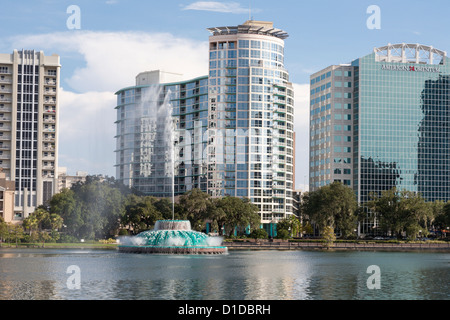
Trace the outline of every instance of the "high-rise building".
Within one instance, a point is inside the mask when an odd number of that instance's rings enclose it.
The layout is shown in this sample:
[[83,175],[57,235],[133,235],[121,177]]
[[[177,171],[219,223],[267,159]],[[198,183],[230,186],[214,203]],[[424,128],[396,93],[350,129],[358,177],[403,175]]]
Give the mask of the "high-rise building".
[[284,40],[288,37],[287,33],[274,27],[272,22],[248,21],[242,25],[227,27],[209,28],[211,35],[209,41],[210,56],[209,77],[209,105],[208,116],[209,120],[208,159],[208,192],[213,196],[219,197],[228,195],[248,198],[259,207],[264,227],[272,234],[272,225],[293,212],[292,194],[294,175],[294,128],[293,124],[294,106],[294,95],[288,72],[284,67]]
[[[390,44],[383,47],[375,48],[373,52],[346,65],[333,65],[311,75],[310,168],[310,190],[315,190],[334,181],[340,181],[354,190],[360,203],[368,201],[371,193],[377,194],[395,187],[399,190],[406,190],[419,193],[428,201],[441,200],[450,201],[450,133],[449,129],[450,91],[450,62],[445,52],[432,47],[416,44]],[[370,216],[361,226],[359,231],[364,234],[371,233],[377,222]]]
[[15,219],[19,220],[27,217],[38,206],[47,202],[57,190],[58,145],[57,141],[58,123],[58,96],[60,65],[60,59],[58,55],[46,56],[41,52],[30,50],[15,51],[11,54],[0,54],[0,166],[8,179],[15,182],[15,192],[14,203]]
[[[294,162],[294,94],[288,72],[284,67],[284,41],[288,36],[286,32],[275,28],[271,22],[247,21],[241,26],[209,28],[211,35],[209,39],[209,75],[195,79],[184,81],[173,79],[173,74],[158,72],[148,72],[138,75],[136,86],[117,91],[117,143],[116,158],[117,178],[129,186],[155,196],[170,197],[173,182],[176,196],[195,188],[201,189],[214,197],[232,196],[249,198],[259,207],[263,224],[270,234],[274,234],[274,224],[293,212]],[[167,124],[155,113],[147,113],[152,104],[146,96],[157,97],[154,110],[164,110],[164,105],[172,104],[172,118],[176,131],[174,152],[168,147],[166,138],[159,139],[158,132],[166,133]],[[170,154],[174,153],[175,180],[171,181]]]
[[207,192],[206,175],[206,157],[205,159],[208,103],[208,80],[207,76],[185,81],[180,81],[181,75],[161,71],[141,72],[136,78],[136,86],[122,89],[116,93],[117,97],[116,175],[118,179],[128,186],[146,194],[158,197],[169,197],[173,195],[180,195],[192,189],[200,189]]

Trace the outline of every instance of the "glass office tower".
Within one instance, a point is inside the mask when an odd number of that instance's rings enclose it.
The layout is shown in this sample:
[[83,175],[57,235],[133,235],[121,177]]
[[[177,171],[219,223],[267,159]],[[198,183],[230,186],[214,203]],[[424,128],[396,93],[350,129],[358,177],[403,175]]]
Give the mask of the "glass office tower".
[[[429,46],[414,44],[389,45],[374,49],[373,53],[355,60],[350,65],[331,66],[311,76],[311,123],[310,186],[313,190],[337,180],[353,188],[360,203],[366,202],[372,192],[377,193],[394,188],[421,193],[423,197],[429,201],[441,200],[450,201],[450,183],[449,115],[450,99],[449,83],[450,71],[449,60],[445,52]],[[361,226],[359,232],[365,234],[372,233],[377,221],[370,216]]]
[[273,225],[281,219],[293,213],[292,193],[294,176],[294,161],[293,102],[294,96],[288,72],[284,67],[284,41],[288,36],[284,31],[274,28],[271,22],[248,21],[242,25],[230,27],[208,28],[211,34],[210,41],[209,103],[208,176],[208,192],[215,197],[229,196],[247,197],[259,207],[263,224],[270,234],[274,234]]

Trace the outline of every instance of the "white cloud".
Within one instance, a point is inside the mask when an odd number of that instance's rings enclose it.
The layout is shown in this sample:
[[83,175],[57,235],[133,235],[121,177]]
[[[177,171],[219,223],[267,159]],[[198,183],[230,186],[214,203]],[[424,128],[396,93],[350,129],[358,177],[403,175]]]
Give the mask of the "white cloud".
[[[141,72],[159,69],[183,74],[185,79],[208,75],[208,43],[180,38],[164,33],[153,34],[140,32],[103,32],[81,31],[79,32],[65,32],[39,35],[23,36],[16,38],[13,43],[15,48],[30,47],[38,47],[47,52],[57,52],[62,56],[67,53],[73,55],[74,51],[82,55],[85,65],[76,69],[65,81],[77,92],[104,91],[114,91],[134,84],[135,76]],[[64,61],[62,57],[62,63],[64,68]]]
[[[57,53],[61,56],[62,70],[62,87],[60,95],[59,166],[68,168],[68,172],[87,171],[92,174],[100,173],[115,176],[114,164],[115,160],[115,145],[116,97],[113,93],[122,88],[135,85],[135,77],[140,72],[159,69],[184,74],[183,78],[188,79],[208,74],[208,43],[174,37],[170,34],[156,34],[132,32],[98,32],[83,31],[79,32],[68,32],[23,36],[11,39],[11,48],[38,48],[48,54]],[[82,58],[81,66],[70,73],[64,69],[64,57],[78,55]]]
[[116,98],[113,92],[89,92],[80,94],[67,91],[62,88],[60,91],[60,115],[59,146],[60,166],[67,167],[70,173],[73,174],[77,171],[87,171],[92,174],[100,173],[111,176],[115,175],[114,168],[115,154],[114,156],[115,143],[114,139],[115,133],[116,110],[114,109],[116,102]]
[[227,2],[205,1],[198,1],[184,7],[183,10],[192,10],[207,11],[227,13],[240,14],[245,14],[249,13],[249,8],[240,7],[242,6],[236,2]]

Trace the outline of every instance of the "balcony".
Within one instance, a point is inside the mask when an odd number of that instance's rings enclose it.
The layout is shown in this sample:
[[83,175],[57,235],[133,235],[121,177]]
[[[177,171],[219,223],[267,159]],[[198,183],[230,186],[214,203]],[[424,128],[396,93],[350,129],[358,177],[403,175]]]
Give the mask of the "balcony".
[[0,144],[0,150],[10,150],[11,146],[8,144]]
[[45,123],[56,123],[56,120],[51,118],[44,118],[43,121]]
[[11,131],[11,126],[0,126],[0,131]]
[[0,135],[0,141],[8,141],[12,138],[11,137],[10,135]]
[[13,109],[9,106],[3,106],[5,105],[1,106],[0,107],[0,112],[11,112],[12,110]]

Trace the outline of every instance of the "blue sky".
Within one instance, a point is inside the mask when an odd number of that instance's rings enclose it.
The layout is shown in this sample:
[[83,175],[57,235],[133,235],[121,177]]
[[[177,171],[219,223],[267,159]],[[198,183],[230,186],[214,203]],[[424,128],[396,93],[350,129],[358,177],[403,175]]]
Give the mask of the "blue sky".
[[[206,45],[209,35],[207,27],[234,25],[242,24],[251,15],[254,20],[273,21],[276,27],[287,31],[290,36],[286,41],[285,64],[290,73],[291,81],[296,84],[297,176],[297,186],[303,183],[308,173],[308,83],[310,74],[332,64],[347,63],[354,59],[370,53],[376,47],[392,43],[419,43],[432,46],[445,51],[450,51],[450,24],[447,16],[450,6],[449,0],[410,1],[396,0],[333,0],[311,1],[285,0],[274,1],[260,0],[203,1],[187,0],[146,1],[142,0],[2,0],[2,10],[0,14],[0,52],[8,53],[15,49],[31,49],[42,50],[48,55],[54,53],[60,54],[62,63],[61,84],[62,88],[60,142],[60,165],[68,168],[69,174],[78,171],[87,171],[92,174],[98,173],[114,176],[114,111],[115,101],[114,92],[123,87],[133,85],[135,76],[139,72],[158,68],[167,69],[181,69],[187,77],[205,75],[207,71],[207,54]],[[381,29],[369,30],[365,23],[370,16],[366,11],[370,5],[377,5],[381,10]],[[68,30],[66,22],[70,15],[66,11],[71,4],[80,7],[81,30]]]

